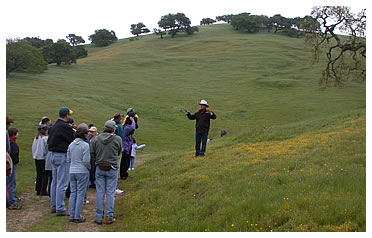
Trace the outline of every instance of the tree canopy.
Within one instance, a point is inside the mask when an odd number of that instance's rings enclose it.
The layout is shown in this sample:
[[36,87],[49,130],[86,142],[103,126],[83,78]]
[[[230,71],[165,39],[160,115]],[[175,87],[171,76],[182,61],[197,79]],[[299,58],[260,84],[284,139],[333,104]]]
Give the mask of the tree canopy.
[[314,59],[318,60],[321,53],[325,49],[327,60],[326,66],[323,71],[322,84],[328,84],[333,81],[335,85],[340,85],[349,79],[360,80],[365,80],[366,76],[366,13],[365,8],[356,14],[352,13],[349,7],[333,6],[321,6],[312,8],[312,16],[318,23],[310,22],[303,23],[307,29],[306,42],[312,47],[314,54]]
[[80,44],[84,44],[85,42],[85,40],[80,36],[74,35],[76,34],[70,34],[65,37],[71,42],[69,43],[73,46],[76,46]]
[[204,18],[200,21],[200,25],[207,25],[212,24],[216,22],[216,20],[209,18]]
[[231,24],[235,30],[246,30],[250,33],[254,33],[258,32],[261,27],[266,27],[266,25],[268,21],[268,17],[264,16],[254,15],[249,14],[251,13],[240,13],[242,14],[235,15],[232,17]]
[[54,63],[56,63],[59,67],[62,63],[67,64],[76,63],[76,55],[73,50],[73,47],[66,41],[62,39],[61,39],[56,42],[56,43],[43,47],[43,51],[42,51],[44,58],[49,64]]
[[97,46],[101,47],[108,46],[118,40],[114,31],[109,31],[105,29],[101,29],[99,30],[95,30],[95,33],[89,36],[89,40],[91,40],[91,42]]
[[227,14],[229,15],[216,16],[216,20],[219,21],[223,21],[227,23],[230,23],[232,21],[232,17],[235,15],[231,14]]
[[136,24],[131,24],[131,32],[132,34],[137,36],[137,37],[141,34],[149,33],[151,31],[141,22],[140,22]]
[[48,39],[44,40],[39,38],[40,37],[27,37],[22,40],[24,40],[30,43],[31,43],[32,46],[36,48],[41,48],[47,45],[52,44],[54,43],[52,39]]
[[9,77],[10,73],[16,71],[22,72],[39,73],[47,69],[47,62],[43,58],[40,49],[33,47],[31,43],[25,40],[16,41],[12,40],[7,40],[6,49],[6,76]]
[[191,22],[189,18],[185,16],[186,15],[182,13],[179,13],[175,14],[170,14],[162,16],[160,21],[158,23],[159,27],[163,29],[165,30],[163,31],[168,31],[172,38],[179,32],[185,32],[190,35],[194,33],[195,31],[199,31],[197,27],[191,27]]

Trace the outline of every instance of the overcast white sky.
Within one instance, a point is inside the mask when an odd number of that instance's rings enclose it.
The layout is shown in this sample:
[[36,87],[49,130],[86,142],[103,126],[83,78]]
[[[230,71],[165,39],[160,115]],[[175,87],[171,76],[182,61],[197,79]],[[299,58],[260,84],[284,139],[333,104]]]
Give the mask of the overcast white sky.
[[39,37],[42,39],[50,38],[54,40],[63,39],[70,33],[82,36],[88,43],[88,36],[94,33],[96,29],[106,29],[115,31],[118,38],[124,38],[132,36],[129,29],[131,24],[142,22],[151,30],[155,27],[162,16],[167,14],[181,12],[191,19],[192,25],[198,25],[201,19],[207,17],[214,18],[219,15],[230,14],[235,14],[243,12],[249,12],[253,14],[260,14],[270,16],[280,14],[286,17],[292,17],[309,15],[313,6],[318,5],[344,5],[351,6],[355,12],[367,7],[361,0],[351,1],[331,1],[325,0],[321,1],[281,0],[276,1],[270,0],[260,0],[256,1],[246,0],[186,0],[182,1],[168,0],[99,0],[64,0],[60,1],[50,0],[6,0],[0,2],[2,31],[1,36],[4,38],[10,38]]

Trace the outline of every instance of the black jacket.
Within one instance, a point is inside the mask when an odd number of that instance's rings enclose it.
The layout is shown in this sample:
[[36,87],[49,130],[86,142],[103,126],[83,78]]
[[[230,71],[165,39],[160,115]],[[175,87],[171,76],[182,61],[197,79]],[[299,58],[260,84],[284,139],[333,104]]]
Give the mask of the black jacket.
[[58,152],[67,153],[67,150],[69,145],[74,139],[74,132],[71,126],[66,122],[63,119],[59,118],[55,123],[52,129],[48,138],[48,150],[54,152]]
[[18,164],[19,162],[19,146],[12,140],[10,140],[10,145],[11,151],[9,155],[11,156],[13,163],[14,164]]
[[187,117],[191,120],[196,120],[196,132],[199,133],[204,133],[209,131],[210,125],[210,119],[216,119],[216,114],[213,112],[209,112],[211,113],[204,112],[202,115],[199,111],[193,114],[187,113]]

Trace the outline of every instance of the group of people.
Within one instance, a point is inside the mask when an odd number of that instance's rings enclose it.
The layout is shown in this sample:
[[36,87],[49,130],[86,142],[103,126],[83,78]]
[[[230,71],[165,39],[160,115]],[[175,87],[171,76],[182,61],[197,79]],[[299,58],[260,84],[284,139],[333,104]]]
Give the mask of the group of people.
[[[128,171],[134,170],[134,161],[136,154],[136,150],[143,148],[146,144],[138,146],[133,135],[138,126],[138,115],[132,108],[128,109],[126,115],[116,113],[112,119],[106,121],[102,133],[98,134],[97,129],[93,124],[88,125],[84,123],[76,126],[71,116],[73,113],[68,107],[64,107],[59,110],[59,117],[53,125],[48,117],[43,117],[40,122],[32,146],[32,155],[35,161],[36,173],[35,191],[38,196],[50,196],[50,210],[58,216],[69,216],[69,221],[77,223],[85,222],[85,218],[81,214],[83,204],[86,200],[86,193],[89,187],[96,187],[96,224],[111,224],[115,222],[114,213],[114,207],[115,193],[124,192],[118,189],[118,179],[124,180],[129,177]],[[16,166],[19,161],[19,149],[15,142],[19,134],[17,128],[9,128],[14,121],[7,117],[7,208],[12,209],[22,209],[16,202],[20,200],[15,195]],[[208,109],[209,104],[203,99],[200,103],[200,110],[194,114],[184,109],[189,120],[196,120],[196,129],[195,144],[196,156],[204,156],[207,142],[210,123],[210,119],[216,119],[216,114]],[[70,190],[68,212],[66,209],[64,200],[67,188]]]

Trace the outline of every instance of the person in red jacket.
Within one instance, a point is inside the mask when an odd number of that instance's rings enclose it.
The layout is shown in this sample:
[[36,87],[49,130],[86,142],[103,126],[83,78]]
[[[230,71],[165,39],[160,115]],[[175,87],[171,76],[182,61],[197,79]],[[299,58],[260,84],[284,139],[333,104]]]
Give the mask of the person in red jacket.
[[[208,136],[210,125],[210,119],[216,119],[216,114],[208,109],[209,106],[206,100],[200,100],[202,101],[198,104],[200,105],[200,110],[192,115],[187,109],[184,109],[188,118],[191,120],[196,120],[195,149],[196,151],[195,156],[204,156],[206,151],[206,147]],[[200,143],[202,144],[202,148],[200,150]]]

